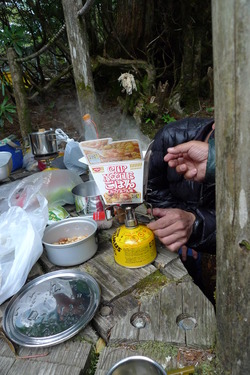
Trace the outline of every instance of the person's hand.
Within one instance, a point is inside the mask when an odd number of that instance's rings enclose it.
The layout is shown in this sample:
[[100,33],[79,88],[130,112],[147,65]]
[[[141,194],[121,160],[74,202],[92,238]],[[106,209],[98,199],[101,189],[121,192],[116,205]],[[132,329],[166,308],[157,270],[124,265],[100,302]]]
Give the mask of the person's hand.
[[205,178],[207,162],[208,154],[208,143],[199,141],[190,141],[167,149],[168,153],[164,156],[164,161],[167,162],[170,167],[175,168],[177,173],[184,175],[184,178],[188,180],[201,181]]
[[181,246],[185,244],[188,240],[192,233],[192,229],[195,218],[195,214],[180,209],[172,208],[165,209],[159,208],[153,208],[153,216],[158,218],[157,220],[148,224],[147,227],[152,230],[159,239],[170,251],[177,252]]
[[[187,256],[188,250],[187,246],[182,246],[181,249],[181,255],[182,261],[186,261],[187,260]],[[192,255],[193,259],[198,259],[198,252],[196,252],[196,251],[192,249]]]

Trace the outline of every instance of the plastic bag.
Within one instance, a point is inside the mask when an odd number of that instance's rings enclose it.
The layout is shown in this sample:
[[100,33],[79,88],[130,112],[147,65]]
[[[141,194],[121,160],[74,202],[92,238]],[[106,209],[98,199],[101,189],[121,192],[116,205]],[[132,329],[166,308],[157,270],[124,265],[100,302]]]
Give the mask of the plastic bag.
[[83,155],[81,151],[79,145],[79,143],[71,139],[67,142],[66,147],[64,153],[64,163],[67,169],[71,170],[77,173],[80,175],[87,172],[89,167],[85,164],[81,162],[79,162],[79,159],[83,157]]
[[[45,227],[48,221],[48,203],[45,197],[39,193],[40,185],[27,184],[25,192],[30,194],[25,194],[25,200],[23,200],[23,207],[17,206],[12,206],[5,212],[1,214],[0,219],[0,304],[18,292],[25,283],[31,269],[43,252],[42,239]],[[19,185],[17,185],[12,194],[15,192]]]
[[38,162],[35,158],[31,151],[25,154],[23,158],[23,164],[22,166],[25,170],[30,171],[38,171]]
[[[39,187],[38,191],[47,199],[49,206],[62,206],[66,204],[74,204],[74,197],[72,193],[72,189],[78,184],[82,183],[82,179],[79,175],[72,171],[66,170],[44,170],[43,172],[39,172],[27,177],[23,179],[9,195],[8,201],[9,203],[9,207],[16,205],[26,208],[26,203],[27,197],[30,202],[30,195],[33,194],[30,190],[30,186],[37,186]],[[1,194],[1,188],[0,191]]]

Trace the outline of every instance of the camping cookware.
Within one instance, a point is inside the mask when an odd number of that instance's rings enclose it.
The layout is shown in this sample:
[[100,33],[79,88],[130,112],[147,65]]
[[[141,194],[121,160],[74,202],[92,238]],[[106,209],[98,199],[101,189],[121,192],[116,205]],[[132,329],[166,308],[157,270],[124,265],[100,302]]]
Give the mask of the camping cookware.
[[141,356],[131,356],[133,357],[128,357],[121,360],[112,367],[109,371],[107,375],[125,375],[129,374],[138,375],[144,374],[142,375],[166,375],[166,373],[162,366],[155,361],[147,357]]
[[100,288],[96,280],[90,275],[84,272],[77,270],[59,270],[38,277],[23,286],[20,290],[10,301],[4,313],[3,322],[3,328],[5,333],[11,341],[19,345],[29,347],[49,347],[65,341],[72,337],[85,327],[94,316],[100,302],[101,293]]
[[78,215],[90,215],[94,213],[95,212],[99,212],[104,211],[104,206],[100,192],[94,180],[90,180],[82,183],[76,186],[72,189],[72,193],[74,197],[75,201],[76,211]]
[[51,224],[44,231],[43,241],[49,261],[52,263],[59,266],[71,266],[80,264],[93,257],[96,252],[98,247],[97,228],[96,222],[92,218],[75,217],[67,219]]
[[56,135],[54,130],[52,129],[48,130],[40,129],[38,132],[30,133],[29,136],[31,146],[33,155],[36,157],[44,157],[54,155],[58,153],[58,148]]
[[12,154],[9,152],[5,151],[1,151],[0,154],[0,181],[1,181],[9,177],[10,174],[12,169]]

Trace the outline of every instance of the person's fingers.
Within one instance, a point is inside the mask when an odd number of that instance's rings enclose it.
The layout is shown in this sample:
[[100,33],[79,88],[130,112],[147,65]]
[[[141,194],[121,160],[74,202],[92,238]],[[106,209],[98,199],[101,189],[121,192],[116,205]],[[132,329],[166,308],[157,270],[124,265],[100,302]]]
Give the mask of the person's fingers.
[[168,165],[172,168],[176,168],[174,167],[178,166],[178,160],[176,159],[172,160],[170,160],[168,161]]
[[180,164],[176,166],[176,172],[180,174],[183,174],[187,172],[188,174],[187,170],[188,172],[188,168],[186,164]]
[[174,154],[167,153],[164,157],[164,161],[167,162],[174,160],[176,160],[178,157],[178,155]]
[[[197,169],[193,168],[195,169],[188,170],[186,167],[186,171],[188,171],[184,174],[184,178],[187,180],[192,180],[196,177],[198,172]],[[178,166],[176,169],[177,171]]]
[[175,154],[167,153],[164,157],[164,161],[169,163],[176,162],[177,160],[177,164],[179,164],[183,162],[184,160],[184,156],[188,154],[182,153]]
[[184,143],[174,146],[176,147],[171,147],[167,149],[167,152],[173,154],[183,153],[188,152],[190,148],[192,145],[191,141],[189,142]]
[[[155,207],[157,208],[153,208],[153,213],[152,211],[151,208],[149,208],[147,209],[148,213],[152,213],[151,212],[154,214],[152,215],[159,218],[166,216],[167,215],[171,217],[171,213],[170,210],[165,208],[159,208]],[[170,213],[168,213],[169,211]]]

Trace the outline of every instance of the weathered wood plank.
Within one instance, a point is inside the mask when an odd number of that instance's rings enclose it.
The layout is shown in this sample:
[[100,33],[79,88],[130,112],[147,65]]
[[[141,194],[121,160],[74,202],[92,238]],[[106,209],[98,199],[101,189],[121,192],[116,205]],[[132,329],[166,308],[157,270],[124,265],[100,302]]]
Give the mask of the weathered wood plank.
[[194,283],[190,281],[181,285],[183,286],[182,291],[182,305],[183,311],[189,314],[194,317],[197,321],[197,326],[195,329],[186,331],[186,342],[187,346],[193,347],[204,348],[208,348],[214,345],[215,343],[216,319],[215,314],[214,307],[211,303]]
[[[50,348],[33,348],[19,347],[18,352],[18,356],[26,356],[49,353],[47,356],[27,359],[16,358],[6,343],[1,339],[0,352],[0,370],[1,375],[6,374],[6,375],[15,374],[21,375],[42,374],[50,375],[55,374],[66,374],[78,375],[85,369],[89,366],[89,359],[91,351],[91,344],[84,342],[70,340],[59,345],[54,346]],[[3,368],[7,369],[5,373],[1,372]]]
[[38,362],[31,361],[27,362],[25,359],[20,361],[16,361],[10,369],[5,373],[1,373],[1,375],[35,375],[33,374],[40,375],[53,375],[57,374],[64,375],[78,375],[82,374],[82,369],[75,366],[70,365],[58,364],[54,364],[49,362],[45,362],[42,364]]
[[[165,286],[157,293],[151,296],[141,298],[138,307],[131,310],[126,309],[127,313],[123,319],[118,321],[111,330],[109,344],[121,342],[158,341],[172,344],[187,345],[198,347],[210,347],[214,344],[215,334],[215,315],[213,306],[207,299],[196,285],[190,281],[176,284],[172,283]],[[185,331],[178,327],[176,323],[176,319],[180,314],[185,312],[189,314],[197,320],[197,327],[189,331]],[[136,313],[145,318],[145,327],[138,329],[131,324],[131,318]]]
[[[0,360],[0,373],[1,375],[5,375],[9,374],[9,371],[10,369],[13,365],[15,361],[15,358],[3,357],[1,355]],[[0,340],[0,345],[2,345],[2,343]]]
[[114,255],[112,245],[110,244],[108,249],[103,253],[98,254],[87,262],[79,266],[79,269],[88,273],[94,277],[97,281],[101,287],[102,299],[107,302],[107,301],[111,301],[116,298],[123,293],[129,290],[141,280],[152,273],[156,271],[156,269],[153,265],[149,265],[145,267],[136,269],[131,269],[123,267],[117,264],[114,259]]
[[128,311],[135,309],[138,305],[138,300],[130,294],[111,302],[106,305],[102,305],[97,313],[93,319],[93,324],[95,328],[103,339],[107,342],[109,341],[109,337],[111,330],[117,322],[121,321]]
[[[127,312],[126,316],[115,325],[111,331],[109,342],[109,344],[121,342],[157,341],[185,345],[185,333],[180,331],[175,322],[177,317],[182,311],[182,297],[181,288],[174,284],[164,285],[162,289],[152,295],[146,296],[142,296],[138,307]],[[144,320],[145,326],[146,327],[138,329],[131,324],[131,318],[136,314]]]
[[185,278],[190,278],[188,272],[182,263],[177,253],[174,253],[168,250],[162,245],[158,242],[157,243],[157,252],[158,254],[156,259],[153,264],[164,274],[169,278],[175,280],[179,280]]

